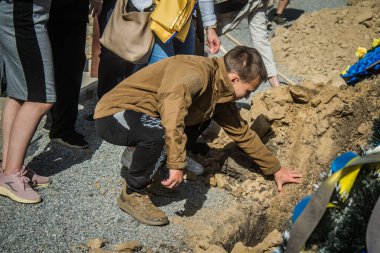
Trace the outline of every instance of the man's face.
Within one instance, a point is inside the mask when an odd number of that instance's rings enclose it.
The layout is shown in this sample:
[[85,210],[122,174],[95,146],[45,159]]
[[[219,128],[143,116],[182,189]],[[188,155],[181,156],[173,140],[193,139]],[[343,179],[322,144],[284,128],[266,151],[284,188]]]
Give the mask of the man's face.
[[230,79],[233,85],[235,92],[236,99],[247,98],[249,97],[250,93],[255,91],[259,86],[261,83],[258,77],[253,80],[249,82],[243,82],[238,75],[234,74],[229,74]]

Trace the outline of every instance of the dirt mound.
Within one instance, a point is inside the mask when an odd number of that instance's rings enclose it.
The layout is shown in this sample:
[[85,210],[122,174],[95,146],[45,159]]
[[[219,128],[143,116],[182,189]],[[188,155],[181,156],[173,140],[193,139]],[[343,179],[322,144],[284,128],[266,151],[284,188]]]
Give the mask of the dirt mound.
[[380,37],[380,2],[372,0],[370,1],[352,1],[352,6],[334,9],[324,9],[320,11],[306,14],[302,16],[289,28],[282,27],[275,30],[275,36],[272,40],[272,46],[277,63],[284,66],[292,75],[300,77],[306,80],[315,80],[316,83],[321,82],[327,83],[329,79],[336,76],[350,65],[353,65],[357,60],[355,53],[358,47],[362,47],[369,48],[372,39]]
[[[254,97],[251,111],[242,109],[242,115],[247,121],[251,122],[262,115],[270,122],[272,131],[266,138],[267,144],[278,156],[283,166],[301,171],[304,175],[304,185],[287,185],[283,193],[278,193],[271,177],[264,178],[256,167],[231,141],[223,131],[209,145],[217,150],[213,155],[205,160],[198,159],[206,168],[205,183],[230,191],[236,202],[227,209],[222,211],[222,215],[219,221],[221,225],[211,233],[213,237],[207,239],[208,244],[222,244],[227,250],[232,250],[235,242],[242,241],[244,245],[253,246],[263,241],[266,236],[276,229],[282,231],[288,228],[294,205],[304,196],[312,193],[316,184],[320,183],[327,174],[331,160],[341,153],[351,150],[359,153],[367,148],[372,129],[372,122],[380,117],[380,85],[378,77],[360,83],[355,87],[346,86],[336,87],[329,85],[317,85],[307,82],[299,86],[286,86],[269,90]],[[238,213],[240,218],[231,218]],[[242,242],[235,247],[242,248]],[[197,235],[199,240],[200,233],[198,229]],[[207,249],[203,244],[201,248]],[[205,218],[210,217],[208,213]]]
[[[307,84],[300,86],[285,87],[278,89],[273,89],[254,98],[252,106],[252,115],[262,113],[271,120],[274,137],[267,143],[276,153],[284,166],[302,171],[305,181],[302,187],[291,185],[286,193],[276,195],[268,210],[268,218],[272,225],[268,230],[283,228],[295,203],[304,196],[313,192],[313,185],[321,181],[320,174],[328,171],[331,160],[341,153],[351,150],[359,152],[368,148],[368,142],[371,132],[373,120],[380,117],[380,92],[379,79],[361,83],[355,87],[342,86],[338,88],[330,86]],[[255,103],[265,105],[264,110],[255,109]],[[280,111],[281,117],[273,118],[274,113],[278,115]]]
[[[361,2],[352,0],[349,7],[335,9],[327,9],[304,15],[289,28],[278,28],[272,43],[277,62],[281,64],[293,75],[304,80],[300,86],[286,86],[269,90],[255,96],[252,101],[251,110],[241,109],[241,114],[248,123],[259,122],[258,133],[278,157],[284,167],[301,171],[305,177],[303,185],[292,185],[285,186],[283,193],[278,193],[272,177],[263,177],[255,164],[243,154],[224,132],[215,125],[204,135],[205,139],[215,152],[206,159],[194,157],[205,166],[205,176],[204,181],[208,185],[224,189],[231,193],[232,200],[226,208],[219,211],[203,209],[197,220],[185,225],[191,231],[194,227],[199,228],[196,232],[189,232],[188,244],[198,252],[205,252],[211,248],[213,252],[226,252],[221,249],[217,251],[218,245],[231,252],[269,252],[281,243],[278,232],[288,229],[295,204],[305,196],[312,193],[317,185],[328,175],[330,162],[338,155],[347,151],[355,151],[359,153],[368,148],[374,120],[380,118],[380,79],[376,76],[365,80],[353,87],[347,86],[343,80],[339,78],[339,73],[357,61],[356,50],[359,46],[368,48],[372,39],[380,37],[380,3],[374,0]],[[207,221],[212,218],[218,217],[216,224],[210,226]]]
[[[263,177],[255,164],[240,151],[224,132],[214,124],[204,136],[205,140],[214,150],[209,158],[195,157],[205,168],[204,184],[220,188],[231,193],[231,199],[228,205],[219,210],[204,208],[199,212],[196,220],[187,221],[180,218],[175,222],[183,224],[188,232],[187,244],[197,252],[225,252],[224,249],[233,252],[269,252],[282,242],[278,232],[288,229],[295,204],[305,196],[312,193],[317,185],[327,176],[330,163],[336,156],[346,151],[355,151],[359,153],[368,148],[374,120],[380,118],[380,80],[377,76],[363,81],[354,87],[347,86],[339,76],[340,72],[357,61],[356,50],[359,46],[368,48],[373,38],[380,37],[380,3],[374,0],[362,2],[352,0],[350,6],[337,9],[327,9],[304,15],[289,28],[278,28],[272,43],[277,62],[286,67],[287,71],[304,80],[300,86],[285,86],[269,90],[255,96],[252,101],[251,110],[241,109],[241,114],[246,121],[258,123],[260,135],[264,136],[263,140],[278,157],[284,167],[301,171],[304,176],[304,183],[300,185],[287,185],[282,193],[278,193],[272,177]],[[212,225],[207,221],[219,217]]]

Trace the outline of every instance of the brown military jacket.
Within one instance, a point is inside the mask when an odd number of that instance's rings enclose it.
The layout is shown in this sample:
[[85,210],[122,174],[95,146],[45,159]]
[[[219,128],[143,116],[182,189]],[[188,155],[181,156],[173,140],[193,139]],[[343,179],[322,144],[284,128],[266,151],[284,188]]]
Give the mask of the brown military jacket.
[[165,131],[165,148],[168,156],[166,165],[170,169],[183,169],[186,165],[186,152],[185,148],[186,138],[184,131],[185,126],[198,124],[212,118],[222,127],[225,131],[260,167],[265,175],[276,173],[281,168],[278,160],[261,141],[257,134],[249,128],[246,122],[242,119],[234,102],[236,98],[234,90],[227,73],[223,58],[210,58],[195,56],[179,55],[160,61],[141,70],[126,79],[109,92],[103,96],[96,106],[94,118],[102,118],[127,109],[144,113],[154,117],[160,117]]

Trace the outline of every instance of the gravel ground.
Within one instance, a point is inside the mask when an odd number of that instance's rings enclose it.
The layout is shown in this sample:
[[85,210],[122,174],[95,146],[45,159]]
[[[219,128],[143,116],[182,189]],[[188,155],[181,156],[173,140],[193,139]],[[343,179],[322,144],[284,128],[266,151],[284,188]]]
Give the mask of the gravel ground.
[[[139,224],[117,207],[116,200],[121,188],[121,181],[119,175],[119,159],[123,148],[114,146],[100,140],[96,135],[93,122],[89,122],[83,119],[83,115],[87,115],[94,107],[95,99],[86,101],[80,106],[81,110],[78,119],[78,130],[85,135],[90,144],[90,149],[86,151],[67,149],[59,145],[50,143],[47,134],[42,131],[40,126],[37,132],[34,143],[29,151],[28,163],[31,168],[35,169],[38,173],[52,177],[54,183],[47,188],[39,190],[45,200],[41,204],[33,205],[25,205],[16,203],[6,198],[0,198],[0,252],[82,252],[81,245],[86,244],[90,238],[105,238],[112,244],[132,240],[138,240],[143,244],[145,249],[149,248],[162,252],[179,252],[187,248],[182,242],[187,229],[179,224],[173,224],[163,227],[152,227]],[[154,202],[171,218],[190,207],[207,207],[220,209],[226,206],[230,197],[224,192],[215,188],[209,189],[199,182],[183,184],[180,188],[180,197],[173,200],[155,198]],[[344,5],[347,1],[339,0],[310,1],[306,0],[293,0],[285,13],[286,18],[297,17],[305,11],[310,11]],[[231,34],[247,45],[251,44],[247,23],[241,23]],[[235,45],[223,36],[222,44],[228,51]],[[266,89],[270,86],[266,84],[260,87],[259,92]],[[285,71],[285,66],[279,66],[280,71]],[[196,215],[188,218],[196,218]]]
[[[1,229],[0,240],[0,252],[81,252],[80,244],[86,244],[90,238],[106,238],[111,245],[129,240],[138,240],[143,244],[145,249],[149,248],[163,252],[175,252],[187,249],[182,242],[185,235],[185,228],[178,224],[171,224],[167,226],[154,228],[140,224],[118,208],[116,201],[122,186],[119,174],[120,165],[119,158],[123,149],[101,141],[96,136],[93,122],[88,122],[82,118],[94,107],[94,100],[85,102],[78,119],[78,128],[86,137],[90,144],[90,149],[86,151],[80,151],[71,150],[57,144],[49,143],[48,134],[39,129],[36,136],[41,136],[36,143],[38,147],[33,154],[28,158],[29,166],[42,175],[51,176],[53,180],[52,185],[47,188],[39,190],[44,200],[41,204],[33,205],[25,205],[16,203],[6,198],[0,198],[0,225]],[[210,189],[204,186],[202,182],[187,182],[180,187],[180,197],[173,200],[155,197],[153,201],[171,218],[182,213],[188,213],[194,211],[194,207],[223,208],[230,198],[226,193],[216,188]]]

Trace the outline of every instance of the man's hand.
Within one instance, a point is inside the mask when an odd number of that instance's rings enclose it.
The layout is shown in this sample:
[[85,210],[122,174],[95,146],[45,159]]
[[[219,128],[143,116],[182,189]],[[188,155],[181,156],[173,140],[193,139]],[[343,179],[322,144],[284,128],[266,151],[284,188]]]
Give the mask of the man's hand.
[[170,169],[169,172],[169,178],[165,180],[161,181],[161,184],[167,188],[173,189],[177,187],[183,180],[183,171],[181,170]]
[[212,28],[208,28],[206,31],[206,35],[207,41],[206,45],[209,47],[209,53],[212,54],[216,53],[219,51],[220,45],[220,40],[216,32],[216,29]]
[[97,16],[97,18],[100,14],[102,9],[103,1],[104,0],[90,0],[89,10],[89,14],[93,17]]
[[289,170],[283,167],[281,167],[281,169],[274,174],[274,179],[278,188],[278,191],[281,192],[282,190],[282,186],[287,183],[302,183],[302,175],[300,172],[294,171]]

